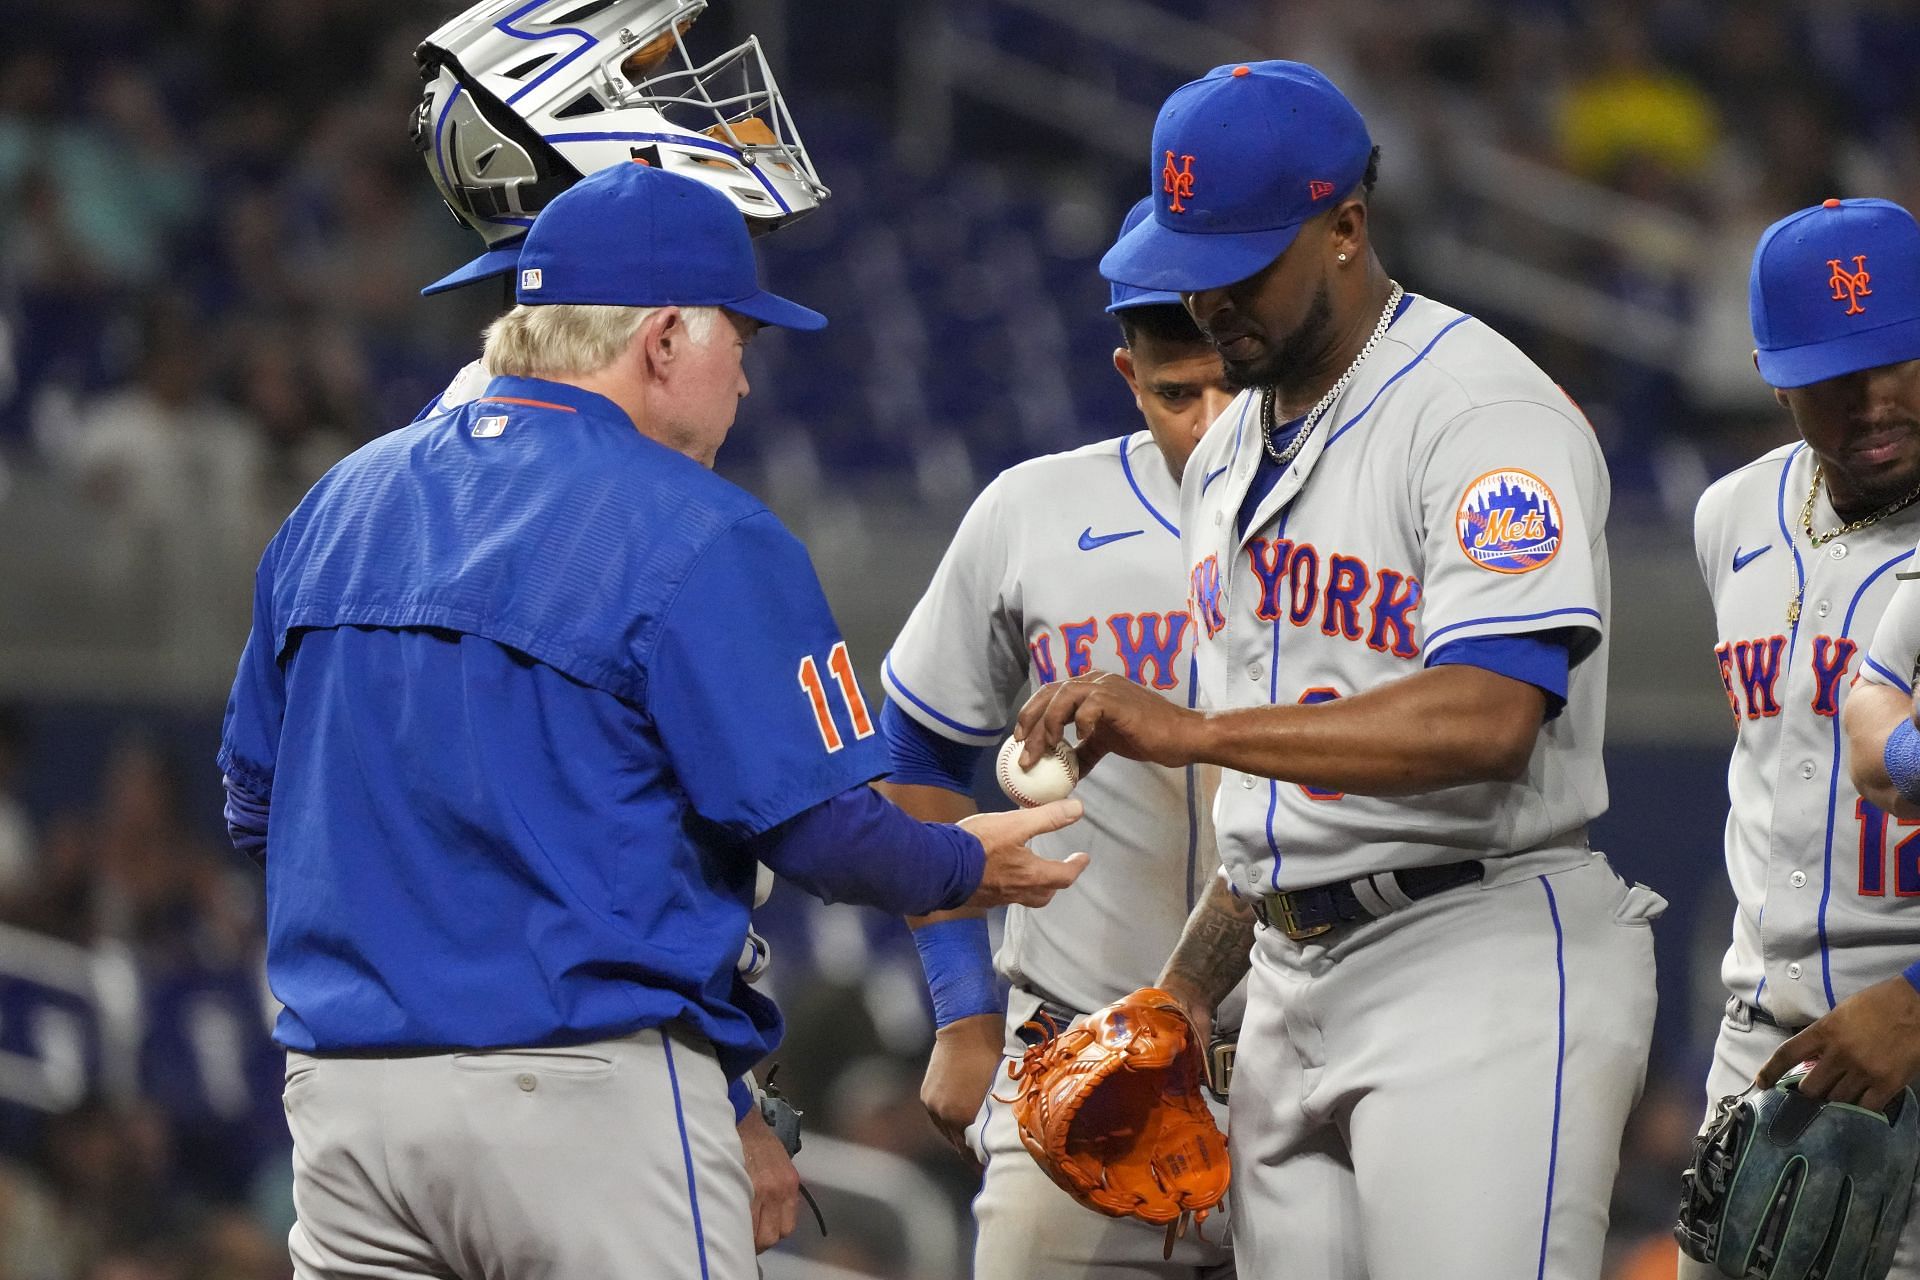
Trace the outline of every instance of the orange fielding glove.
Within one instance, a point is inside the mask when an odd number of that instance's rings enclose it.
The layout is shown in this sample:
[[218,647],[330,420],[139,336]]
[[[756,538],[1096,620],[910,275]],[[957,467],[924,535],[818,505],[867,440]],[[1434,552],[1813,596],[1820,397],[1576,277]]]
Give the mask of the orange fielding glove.
[[1166,991],[1145,987],[1090,1015],[1084,1022],[1028,1049],[1013,1073],[1019,1089],[1011,1103],[1022,1141],[1048,1175],[1078,1202],[1110,1217],[1133,1217],[1168,1229],[1166,1253],[1189,1220],[1203,1222],[1228,1189],[1229,1165],[1225,1139],[1203,1099],[1203,1051],[1183,1010]]

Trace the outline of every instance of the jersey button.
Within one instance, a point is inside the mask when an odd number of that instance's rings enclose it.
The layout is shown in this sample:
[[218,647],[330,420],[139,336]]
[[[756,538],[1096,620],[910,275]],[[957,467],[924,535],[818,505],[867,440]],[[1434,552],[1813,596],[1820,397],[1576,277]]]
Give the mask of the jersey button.
[[1826,618],[1831,611],[1831,603],[1826,600],[1820,600],[1816,606],[1816,615],[1821,618]]
[[1801,966],[1798,962],[1788,964],[1786,971],[1789,978],[1797,980],[1801,977]]
[[1248,669],[1248,674],[1251,680],[1257,682],[1262,678],[1263,670],[1261,663],[1256,662],[1249,665]]
[[1795,888],[1804,887],[1807,881],[1807,875],[1802,871],[1795,870],[1789,877],[1790,884]]
[[1843,543],[1835,543],[1831,545],[1828,551],[1829,558],[1837,561],[1845,558],[1847,554],[1847,546]]
[[533,1092],[537,1086],[536,1077],[530,1073],[520,1073],[517,1078],[518,1087],[525,1092]]
[[1252,789],[1255,784],[1255,779],[1250,775],[1243,775],[1242,782],[1243,789]]
[[1815,775],[1816,767],[1812,761],[1804,761],[1800,767],[1800,773],[1803,779],[1811,780]]

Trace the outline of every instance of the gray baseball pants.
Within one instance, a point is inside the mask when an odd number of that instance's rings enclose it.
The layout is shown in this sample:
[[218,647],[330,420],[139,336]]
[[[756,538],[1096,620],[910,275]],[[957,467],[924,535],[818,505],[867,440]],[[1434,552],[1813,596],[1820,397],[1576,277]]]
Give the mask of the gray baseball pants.
[[425,1277],[473,1280],[752,1280],[757,1276],[747,1173],[721,1070],[705,1041],[674,1028],[581,1046],[379,1058],[317,1057],[289,1052],[284,1099],[294,1143],[294,1197],[298,1220],[289,1240],[297,1280],[378,1280]]

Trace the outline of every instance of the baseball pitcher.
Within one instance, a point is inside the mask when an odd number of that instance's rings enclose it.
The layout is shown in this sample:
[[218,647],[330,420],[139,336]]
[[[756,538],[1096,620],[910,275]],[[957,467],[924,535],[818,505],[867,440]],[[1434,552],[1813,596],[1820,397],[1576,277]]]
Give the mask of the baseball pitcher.
[[1201,1022],[1252,964],[1230,1100],[1231,1214],[1240,1273],[1305,1280],[1598,1276],[1621,1131],[1643,1080],[1655,1000],[1650,920],[1664,904],[1646,888],[1626,886],[1588,845],[1585,828],[1607,803],[1601,755],[1609,607],[1606,467],[1587,423],[1547,376],[1484,323],[1396,285],[1374,252],[1369,207],[1377,157],[1360,114],[1322,74],[1297,62],[1222,66],[1175,92],[1161,110],[1152,145],[1155,212],[1102,260],[1110,280],[1179,292],[1242,392],[1188,462],[1178,518],[1198,650],[1199,708],[1191,710],[1093,673],[1045,686],[1017,720],[1030,759],[1075,727],[1086,764],[1114,755],[1180,768],[1199,762],[1224,770],[1214,815],[1225,880],[1200,903],[1159,983]]

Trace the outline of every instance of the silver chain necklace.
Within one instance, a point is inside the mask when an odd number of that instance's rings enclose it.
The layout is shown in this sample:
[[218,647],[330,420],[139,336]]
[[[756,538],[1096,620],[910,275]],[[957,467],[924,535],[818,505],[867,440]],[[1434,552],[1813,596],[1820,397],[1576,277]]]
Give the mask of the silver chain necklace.
[[1277,466],[1284,470],[1298,455],[1324,415],[1344,390],[1384,336],[1391,324],[1404,294],[1402,287],[1396,282],[1390,282],[1391,288],[1383,311],[1369,339],[1344,373],[1310,410],[1284,452],[1273,442],[1277,426],[1275,418],[1275,389],[1271,384],[1262,389],[1261,432],[1265,449]]

